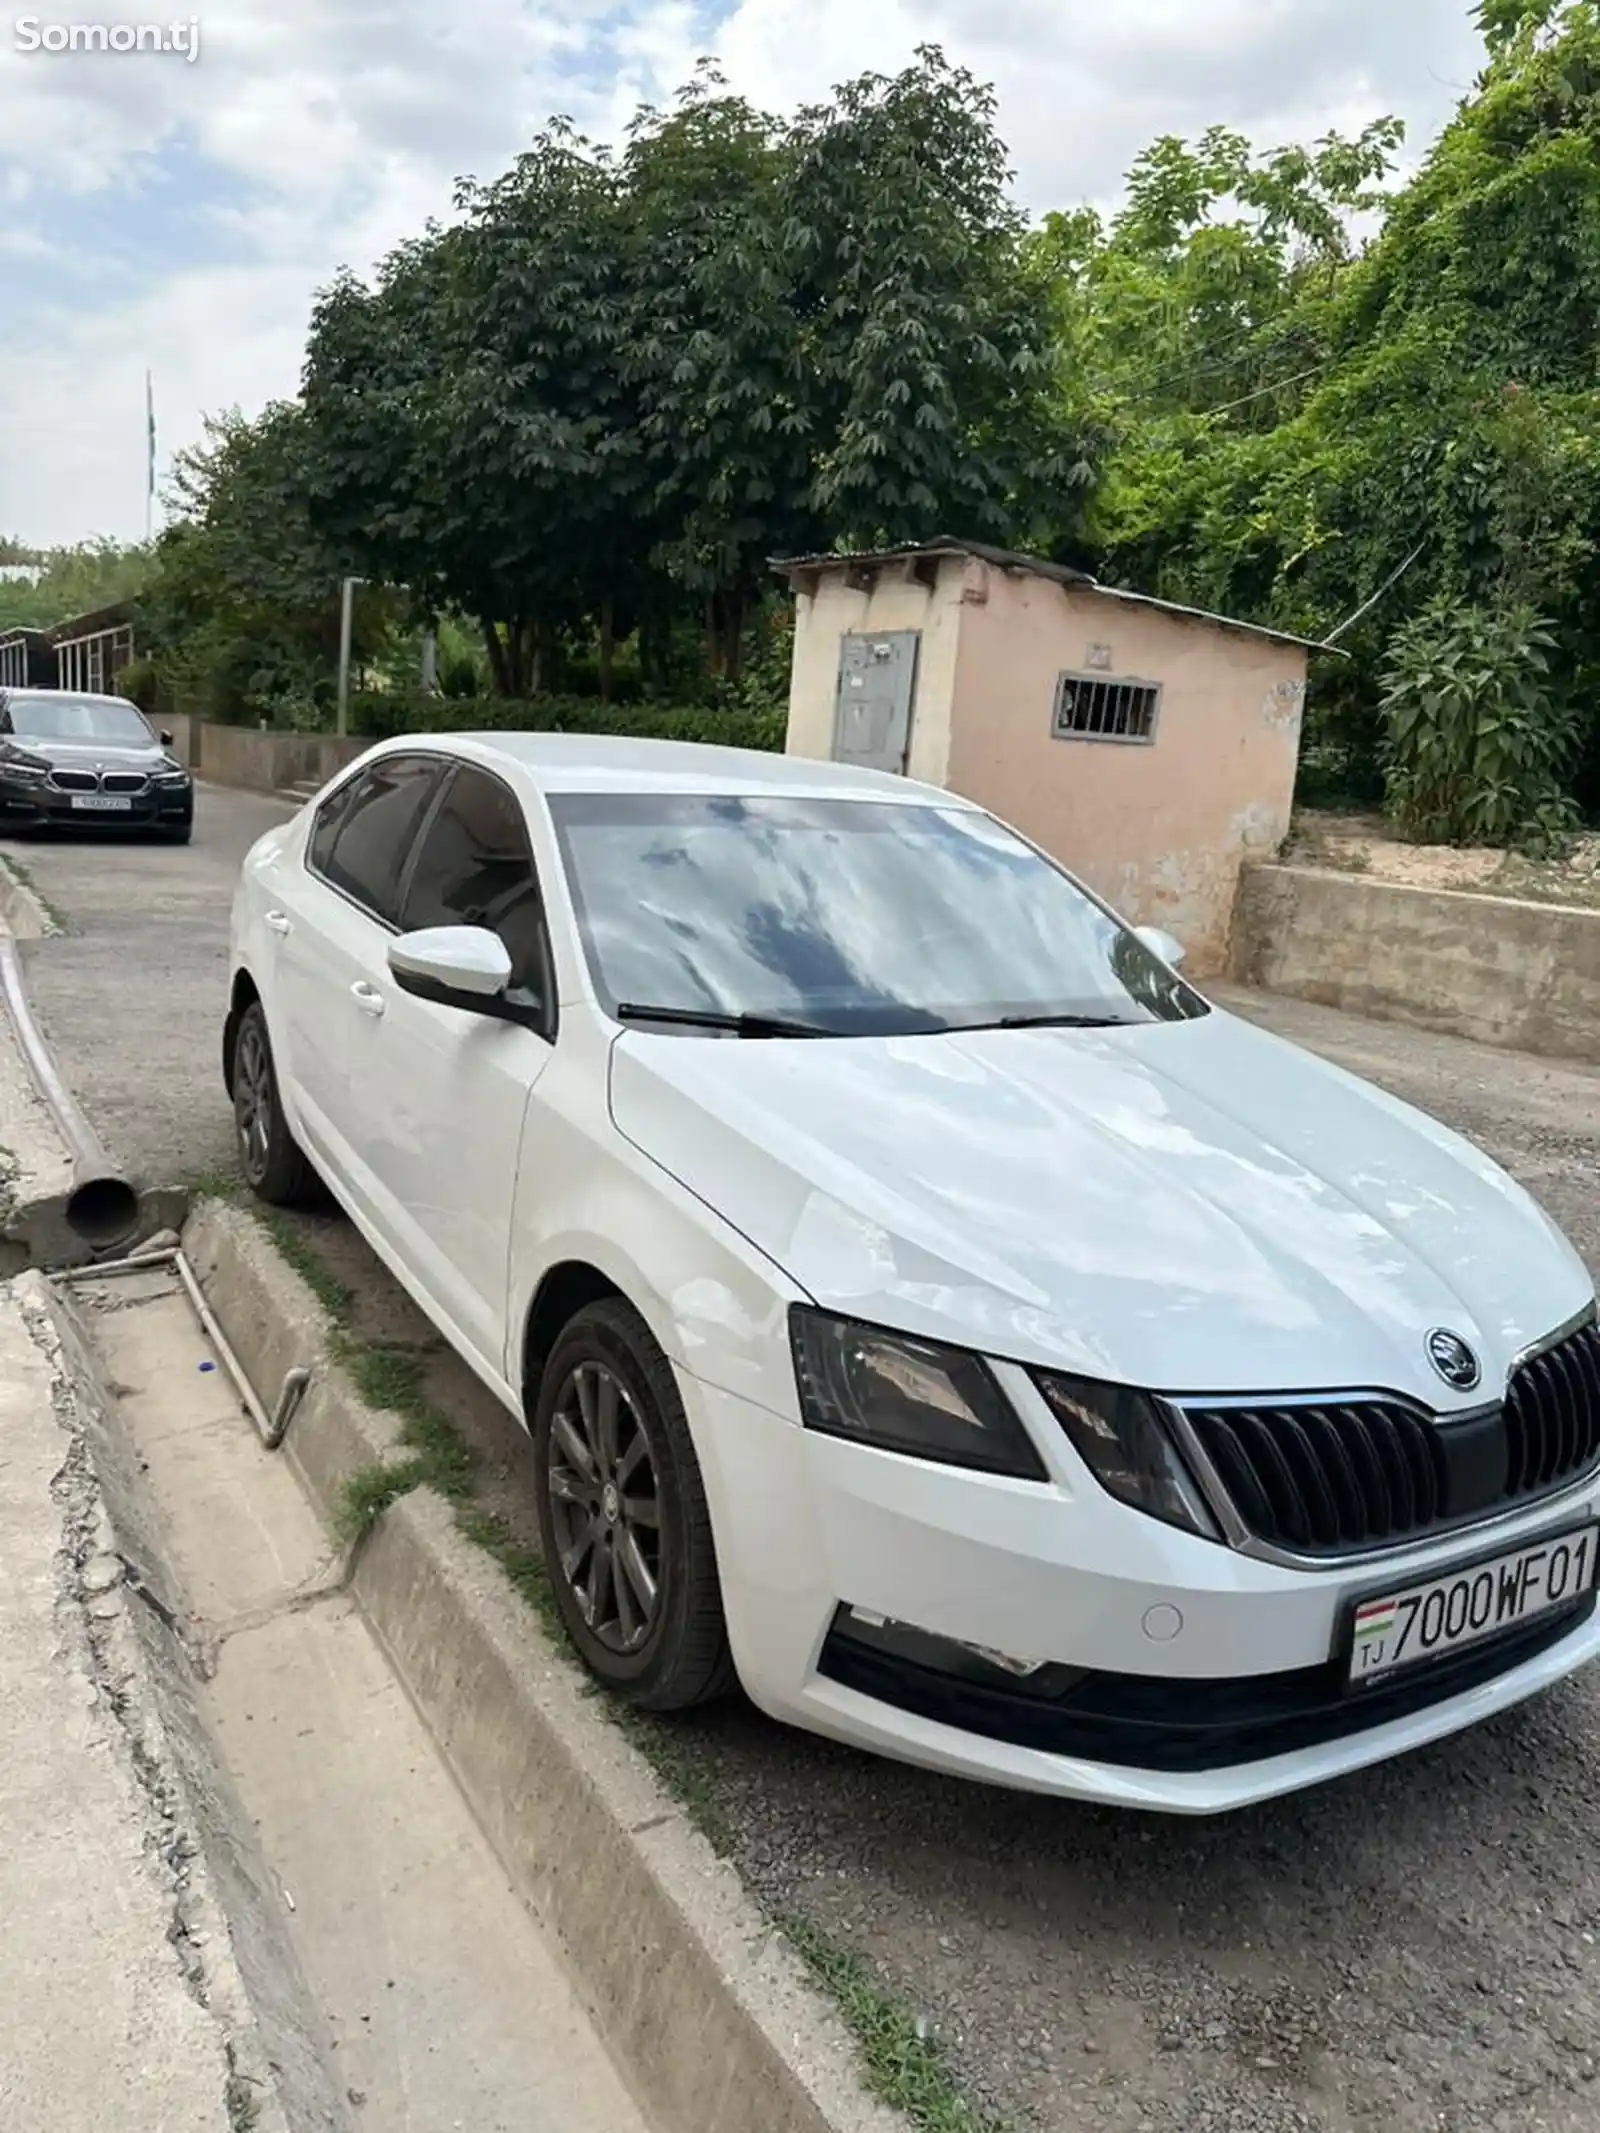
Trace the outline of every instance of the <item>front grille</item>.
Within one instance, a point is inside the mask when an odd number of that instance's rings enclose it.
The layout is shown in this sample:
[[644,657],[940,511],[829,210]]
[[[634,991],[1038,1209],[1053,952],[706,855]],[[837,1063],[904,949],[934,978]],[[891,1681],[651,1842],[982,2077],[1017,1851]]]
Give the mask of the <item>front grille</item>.
[[100,782],[102,789],[109,794],[135,795],[144,792],[149,781],[145,774],[136,772],[119,772],[114,771],[101,774]]
[[1600,1464],[1600,1327],[1591,1322],[1516,1369],[1501,1407],[1461,1420],[1435,1419],[1396,1399],[1336,1400],[1314,1404],[1187,1407],[1183,1413],[1239,1515],[1254,1537],[1297,1553],[1337,1555],[1390,1545],[1528,1502],[1575,1482]]
[[100,784],[95,773],[56,769],[50,774],[49,783],[63,792],[96,792]]

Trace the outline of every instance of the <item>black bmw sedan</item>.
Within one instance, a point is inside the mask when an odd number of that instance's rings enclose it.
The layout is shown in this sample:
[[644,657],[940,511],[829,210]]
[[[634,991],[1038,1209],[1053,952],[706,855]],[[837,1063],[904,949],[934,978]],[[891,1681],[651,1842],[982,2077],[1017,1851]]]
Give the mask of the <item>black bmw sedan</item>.
[[156,735],[134,703],[117,697],[44,689],[0,689],[0,827],[71,827],[145,831],[174,842],[189,842],[193,819],[193,781],[189,773],[168,750],[169,734]]

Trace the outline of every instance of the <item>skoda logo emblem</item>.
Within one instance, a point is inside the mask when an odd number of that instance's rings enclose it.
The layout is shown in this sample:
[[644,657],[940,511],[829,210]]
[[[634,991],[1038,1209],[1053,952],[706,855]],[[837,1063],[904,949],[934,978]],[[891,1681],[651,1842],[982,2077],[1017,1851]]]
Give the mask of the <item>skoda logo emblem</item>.
[[1458,1335],[1440,1327],[1427,1336],[1426,1347],[1429,1360],[1437,1375],[1448,1385],[1457,1391],[1470,1392],[1480,1384],[1481,1366],[1472,1348]]

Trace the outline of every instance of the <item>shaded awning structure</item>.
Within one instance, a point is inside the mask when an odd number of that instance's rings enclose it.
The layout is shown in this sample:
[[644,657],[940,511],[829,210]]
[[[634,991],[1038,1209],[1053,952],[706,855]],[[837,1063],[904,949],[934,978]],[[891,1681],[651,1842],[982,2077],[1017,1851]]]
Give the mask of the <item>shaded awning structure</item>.
[[42,687],[96,693],[113,693],[116,676],[134,657],[135,608],[133,602],[123,602],[65,619],[45,630],[17,629],[0,632],[0,688]]

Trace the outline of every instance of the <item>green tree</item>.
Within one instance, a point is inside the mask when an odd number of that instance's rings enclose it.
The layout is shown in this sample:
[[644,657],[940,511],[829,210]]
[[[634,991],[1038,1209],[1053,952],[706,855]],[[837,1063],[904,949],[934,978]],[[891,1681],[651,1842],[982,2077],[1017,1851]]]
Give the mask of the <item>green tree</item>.
[[1091,478],[1081,438],[1062,425],[1051,396],[1054,378],[1047,291],[1029,268],[1024,225],[1010,198],[1006,151],[996,129],[994,93],[929,46],[897,77],[865,75],[839,89],[833,103],[803,111],[793,125],[789,225],[796,255],[794,303],[803,329],[804,363],[818,394],[811,500],[821,523],[850,547],[924,537],[940,529],[1009,540],[1044,514],[1069,520]]
[[[204,442],[175,458],[167,503],[171,520],[158,542],[142,605],[144,632],[159,679],[173,695],[223,719],[268,717],[285,724],[314,725],[333,698],[337,667],[341,580],[350,562],[311,522],[309,490],[310,433],[301,408],[276,402],[251,422],[235,410],[207,422]],[[398,620],[398,603],[379,589],[366,589],[356,603],[354,650],[358,664],[379,654]]]
[[45,550],[26,551],[19,543],[6,543],[4,560],[39,564],[39,575],[32,581],[0,581],[0,631],[15,628],[44,629],[69,618],[137,597],[149,572],[149,549],[102,539]]

